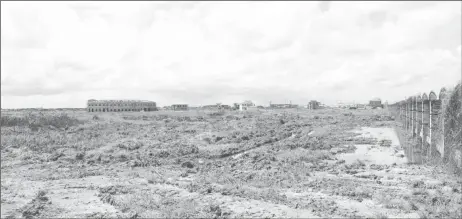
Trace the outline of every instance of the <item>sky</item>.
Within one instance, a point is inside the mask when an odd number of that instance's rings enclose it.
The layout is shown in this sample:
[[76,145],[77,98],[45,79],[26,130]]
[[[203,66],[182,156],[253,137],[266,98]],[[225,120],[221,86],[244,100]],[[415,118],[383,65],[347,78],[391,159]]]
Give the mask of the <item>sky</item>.
[[135,99],[155,101],[161,106],[179,103],[198,105],[221,103],[228,104],[250,100],[260,105],[289,102],[306,105],[312,99],[333,105],[339,101],[361,103],[377,97],[391,103],[423,92],[438,91],[444,86],[454,86],[461,78],[461,1],[390,2],[366,1],[346,2],[284,1],[258,2],[151,2],[147,1],[87,2],[31,2],[1,1],[1,108],[70,108],[86,107],[87,99]]

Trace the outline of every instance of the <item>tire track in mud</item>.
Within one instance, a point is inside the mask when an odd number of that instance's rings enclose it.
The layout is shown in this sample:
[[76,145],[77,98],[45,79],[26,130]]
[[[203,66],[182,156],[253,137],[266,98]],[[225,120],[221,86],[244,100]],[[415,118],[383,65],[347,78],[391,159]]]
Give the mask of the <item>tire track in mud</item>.
[[210,156],[210,160],[216,160],[231,157],[236,156],[235,158],[236,158],[240,157],[238,155],[244,154],[257,149],[266,145],[273,146],[274,146],[273,144],[280,142],[284,140],[290,139],[293,136],[289,136],[284,138],[275,140],[276,141],[271,140],[267,140],[262,143],[257,143],[257,145],[246,149],[240,150],[236,152],[223,154],[219,155],[215,155],[211,157]]
[[[270,138],[262,142],[258,143],[257,142],[255,146],[245,149],[240,150],[235,152],[218,155],[215,155],[210,158],[212,160],[216,160],[231,157],[233,157],[233,159],[236,159],[241,155],[265,146],[275,146],[276,143],[282,142],[286,140],[291,139],[295,137],[295,133],[291,132],[287,133],[281,138],[276,137],[272,136],[266,136]],[[327,129],[325,128],[319,128],[314,130],[310,129],[307,133],[305,133],[306,136],[310,136],[313,131],[317,131],[321,129]],[[316,136],[311,136],[313,137],[315,137]],[[306,132],[306,130],[303,131]]]
[[[163,194],[163,196],[181,200],[190,199],[198,201],[202,206],[212,203],[217,204],[228,217],[284,217],[293,218],[300,217],[305,218],[328,217],[377,217],[377,215],[386,215],[401,218],[413,218],[417,217],[415,212],[405,213],[399,210],[386,208],[374,199],[366,199],[359,201],[343,195],[334,195],[325,193],[321,191],[313,192],[294,192],[289,190],[283,191],[290,199],[284,204],[279,204],[266,201],[232,195],[224,195],[216,192],[214,193],[204,194],[196,192],[190,192],[186,189],[172,184],[147,184],[143,183],[144,177],[127,181],[126,184],[135,187],[140,186],[144,188],[142,191],[157,194]],[[383,188],[384,190],[379,193],[386,194],[390,186],[377,184],[374,180],[367,179],[363,179],[352,176],[354,180],[366,186]],[[345,181],[344,176],[328,175],[327,180],[332,180]],[[323,174],[313,176],[313,177],[326,179]],[[402,188],[398,189],[403,191],[408,188]],[[141,217],[143,212],[139,212]]]
[[[218,193],[203,194],[196,192],[190,192],[183,188],[169,184],[149,184],[147,191],[153,194],[152,197],[157,196],[162,199],[161,197],[178,200],[192,200],[197,201],[199,205],[198,209],[205,207],[211,204],[219,207],[221,216],[230,217],[236,217],[240,218],[245,217],[254,217],[261,218],[274,217],[303,218],[320,218],[314,214],[312,209],[299,209],[283,204],[278,204],[265,201],[246,198],[229,195],[225,195]],[[111,200],[107,203],[117,208],[126,204],[118,202],[113,201],[116,199],[106,196],[102,199]],[[143,217],[146,212],[157,210],[145,208],[143,212],[133,212],[131,213]],[[136,184],[132,184],[132,186],[137,186]],[[138,194],[130,194],[136,196]],[[120,198],[116,200],[124,200]]]
[[[359,201],[346,196],[327,194],[321,191],[313,192],[315,191],[294,192],[290,190],[282,191],[289,199],[283,203],[276,203],[233,195],[225,195],[217,192],[206,194],[195,192],[189,192],[184,188],[169,184],[150,184],[145,191],[149,191],[155,194],[164,194],[165,196],[177,199],[193,199],[198,201],[203,205],[210,203],[216,204],[231,217],[284,217],[293,218],[300,217],[305,218],[328,217],[375,217],[378,213],[390,212],[390,209],[383,208],[379,203],[370,199],[366,199]],[[359,179],[354,177],[355,181],[369,185],[375,184],[374,180]],[[415,216],[415,214],[404,214],[395,211],[392,215],[408,218]],[[331,175],[330,179],[344,180],[343,177]],[[138,180],[134,180],[131,186],[138,186],[141,182]],[[313,177],[320,177],[326,179],[321,174]],[[376,185],[385,189],[388,186]]]

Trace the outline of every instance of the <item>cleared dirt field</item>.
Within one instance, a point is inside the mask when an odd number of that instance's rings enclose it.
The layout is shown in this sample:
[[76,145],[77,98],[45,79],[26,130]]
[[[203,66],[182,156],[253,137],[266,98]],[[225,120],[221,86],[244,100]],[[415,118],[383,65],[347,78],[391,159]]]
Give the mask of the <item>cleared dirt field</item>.
[[283,110],[250,112],[206,112],[200,111],[180,112],[112,113],[89,113],[81,111],[52,112],[2,112],[1,137],[1,217],[106,217],[157,218],[161,217],[272,218],[361,217],[388,218],[462,218],[461,179],[435,167],[408,164],[393,127],[395,121],[384,110],[330,110]]

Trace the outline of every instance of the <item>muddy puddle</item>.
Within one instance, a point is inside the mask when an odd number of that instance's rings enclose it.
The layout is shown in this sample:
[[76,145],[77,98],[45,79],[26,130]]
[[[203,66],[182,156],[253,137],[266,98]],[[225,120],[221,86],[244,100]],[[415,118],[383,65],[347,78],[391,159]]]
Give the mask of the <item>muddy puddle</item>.
[[[353,132],[361,134],[355,138],[369,138],[376,139],[378,143],[368,144],[355,144],[356,150],[352,153],[337,154],[337,158],[345,160],[346,163],[353,163],[359,160],[364,162],[368,164],[385,165],[400,164],[404,164],[408,162],[408,161],[401,146],[397,135],[393,128],[376,128],[364,127],[358,130],[353,130]],[[383,142],[387,142],[387,145],[383,146]]]

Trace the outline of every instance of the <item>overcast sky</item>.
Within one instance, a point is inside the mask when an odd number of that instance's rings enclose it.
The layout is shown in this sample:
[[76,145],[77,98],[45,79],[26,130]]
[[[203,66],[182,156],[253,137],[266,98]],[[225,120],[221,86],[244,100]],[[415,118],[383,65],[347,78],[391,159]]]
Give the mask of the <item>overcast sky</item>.
[[359,2],[102,2],[9,2],[1,2],[1,108],[43,107],[85,107],[87,99],[143,99],[156,101],[161,106],[177,103],[187,103],[191,105],[222,103],[230,104],[248,99],[260,104],[283,102],[290,100],[294,103],[305,104],[313,98],[328,104],[344,101],[365,102],[375,97],[392,102],[420,92],[438,91],[443,86],[454,86],[461,77],[461,2]]

